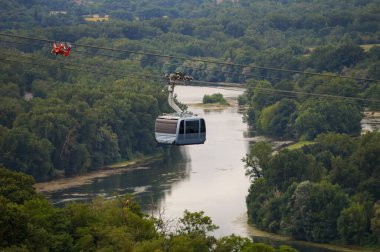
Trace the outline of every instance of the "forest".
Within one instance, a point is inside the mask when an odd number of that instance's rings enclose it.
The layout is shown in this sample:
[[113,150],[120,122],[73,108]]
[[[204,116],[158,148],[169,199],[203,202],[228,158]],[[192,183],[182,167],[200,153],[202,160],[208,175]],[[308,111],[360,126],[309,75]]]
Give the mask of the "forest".
[[346,134],[330,133],[324,133],[317,136],[314,143],[295,150],[283,149],[273,156],[270,144],[263,142],[255,143],[244,159],[247,169],[247,174],[253,179],[247,198],[248,214],[251,221],[261,228],[273,232],[277,232],[293,236],[298,239],[319,242],[329,242],[334,241],[348,244],[367,245],[380,245],[380,206],[379,202],[380,196],[379,183],[380,165],[380,133],[368,133],[357,138],[353,138]]
[[262,243],[254,243],[250,239],[232,235],[217,239],[208,233],[218,229],[211,219],[202,212],[193,212],[185,211],[182,218],[177,219],[174,223],[158,218],[149,217],[141,212],[140,207],[129,195],[123,196],[116,195],[115,199],[96,198],[90,203],[76,203],[68,204],[62,208],[55,207],[46,199],[37,193],[33,187],[34,179],[28,175],[16,172],[0,167],[0,180],[1,184],[0,191],[0,250],[5,251],[139,251],[192,251],[196,252],[209,251],[221,252],[234,251],[291,252],[297,251],[287,246],[281,246],[277,249]]
[[[246,85],[247,91],[239,99],[239,104],[248,106],[245,120],[257,133],[279,139],[313,142],[297,150],[282,150],[272,157],[270,145],[255,144],[244,159],[252,184],[247,200],[249,220],[262,229],[290,235],[298,239],[321,242],[336,242],[366,246],[379,244],[380,139],[377,132],[360,136],[362,112],[380,110],[380,0],[339,0],[297,1],[290,0],[224,1],[200,0],[139,0],[82,0],[70,1],[0,0],[0,165],[8,169],[3,171],[5,178],[12,175],[8,170],[29,174],[37,181],[47,181],[57,177],[77,175],[96,170],[113,163],[151,154],[167,152],[171,149],[157,146],[154,140],[154,118],[164,112],[170,112],[163,74],[181,70],[200,82],[223,82]],[[117,205],[117,201],[107,202],[99,198],[90,205],[74,205],[56,209],[30,189],[16,183],[4,191],[20,189],[20,199],[16,200],[2,194],[0,208],[11,215],[8,224],[12,226],[18,215],[26,220],[20,224],[18,241],[9,241],[17,236],[11,235],[0,243],[0,248],[15,246],[31,251],[40,238],[26,239],[31,233],[42,236],[49,232],[51,242],[45,243],[47,250],[60,250],[59,242],[69,241],[68,250],[81,250],[87,241],[89,246],[111,246],[111,241],[95,244],[94,237],[102,236],[100,226],[116,227],[112,232],[119,232],[121,241],[131,244],[150,240],[144,244],[166,250],[166,244],[190,237],[160,236],[151,220],[144,219],[139,211],[132,212]],[[100,221],[102,212],[95,209],[97,204],[111,211],[120,211],[135,216],[137,222],[146,228],[143,238],[129,230]],[[51,55],[52,42],[70,42],[73,46],[69,57]],[[227,244],[247,244],[245,239],[231,237],[220,242]],[[198,241],[210,249],[216,246],[204,234]],[[110,17],[105,21],[86,21],[86,16]],[[70,216],[70,207],[83,212],[82,217]],[[47,216],[38,216],[30,211],[41,207]],[[73,224],[84,216],[90,218],[83,224]],[[327,209],[317,208],[331,201],[335,202]],[[62,216],[62,223],[55,227],[56,216]],[[35,182],[29,177],[23,177],[29,186]]]

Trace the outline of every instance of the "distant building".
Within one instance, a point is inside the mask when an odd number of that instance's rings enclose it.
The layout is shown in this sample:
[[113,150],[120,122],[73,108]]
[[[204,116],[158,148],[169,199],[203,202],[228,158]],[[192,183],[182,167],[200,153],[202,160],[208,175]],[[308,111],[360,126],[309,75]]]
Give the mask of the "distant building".
[[29,101],[33,99],[33,93],[29,92],[25,92],[24,96],[24,100]]
[[49,14],[51,16],[63,15],[67,15],[67,11],[50,11]]
[[109,21],[109,15],[104,15],[104,17],[102,17],[98,14],[96,14],[92,15],[84,16],[85,21],[91,22],[104,21]]
[[[82,3],[83,5],[82,0],[74,0],[72,1],[78,5],[82,5]],[[91,1],[91,3],[92,3],[92,2]]]
[[[224,2],[226,0],[215,0],[216,4],[218,5]],[[239,0],[229,0],[234,4],[235,4],[239,3]]]

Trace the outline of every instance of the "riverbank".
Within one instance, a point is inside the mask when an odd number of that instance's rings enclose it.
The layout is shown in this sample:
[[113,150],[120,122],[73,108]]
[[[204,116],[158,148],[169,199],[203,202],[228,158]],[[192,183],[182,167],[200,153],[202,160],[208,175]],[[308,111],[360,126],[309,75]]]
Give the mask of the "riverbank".
[[370,249],[357,247],[353,246],[343,245],[338,245],[322,243],[318,243],[303,241],[295,240],[291,237],[272,233],[268,232],[258,229],[254,226],[247,224],[249,226],[248,228],[249,234],[255,242],[255,237],[258,242],[262,239],[269,239],[273,241],[278,241],[279,243],[283,242],[290,245],[296,245],[304,247],[313,247],[327,250],[331,251],[348,252],[373,252],[380,251],[377,249]]
[[368,132],[379,131],[380,131],[380,112],[378,111],[370,111],[368,110],[363,113],[363,117],[361,121],[361,126],[362,128],[361,133],[364,134]]
[[162,154],[156,154],[158,155],[146,156],[128,161],[112,164],[95,171],[88,173],[76,176],[57,179],[48,182],[36,183],[33,187],[40,193],[51,193],[57,191],[80,186],[87,184],[91,184],[95,179],[106,177],[111,175],[118,174],[122,173],[127,170],[136,168],[140,166],[146,166],[155,162],[162,159]]

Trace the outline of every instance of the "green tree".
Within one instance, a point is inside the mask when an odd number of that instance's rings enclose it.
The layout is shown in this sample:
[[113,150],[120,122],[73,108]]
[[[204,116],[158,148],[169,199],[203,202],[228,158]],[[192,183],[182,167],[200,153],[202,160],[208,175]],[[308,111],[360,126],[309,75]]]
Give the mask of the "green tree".
[[329,46],[316,48],[313,52],[310,59],[311,64],[315,67],[318,72],[325,71],[329,71],[336,72],[342,70],[343,66],[351,67],[364,58],[364,49],[357,45],[351,44],[343,44],[337,47]]
[[341,212],[348,204],[348,196],[341,190],[339,186],[325,182],[317,183],[313,183],[308,181],[304,181],[299,184],[294,192],[290,206],[289,212],[290,214],[290,229],[293,236],[300,239],[304,239],[309,241],[324,242],[338,238],[337,224],[337,220]]
[[260,111],[261,110],[265,107],[272,104],[274,102],[272,96],[265,91],[269,90],[273,89],[273,88],[270,82],[266,81],[258,81],[253,84],[254,86],[252,100],[252,104],[251,104],[255,109]]
[[2,97],[0,101],[1,112],[0,113],[0,125],[2,125],[6,127],[11,128],[13,127],[13,122],[18,114],[24,113],[26,106],[25,102],[19,99],[15,98],[6,97]]
[[53,145],[46,139],[37,137],[36,135],[29,132],[25,129],[21,128],[14,128],[9,130],[0,131],[0,152],[2,153],[0,157],[0,163],[10,169],[23,172],[33,176],[34,177],[39,180],[44,180],[50,177],[52,173],[53,167],[51,160],[51,155],[53,151]]
[[35,182],[32,177],[19,172],[12,171],[4,167],[0,166],[0,180],[1,184],[0,191],[0,195],[10,202],[18,204],[22,204],[24,201],[32,199],[37,196],[35,189],[32,187]]
[[197,212],[190,212],[186,210],[185,209],[183,217],[179,219],[179,225],[180,223],[179,231],[178,229],[179,234],[194,234],[205,235],[209,232],[211,232],[219,228],[219,227],[213,224],[211,218],[207,216],[204,216],[204,212],[203,211]]
[[360,181],[361,175],[359,169],[354,165],[350,163],[348,159],[342,159],[341,157],[331,158],[331,169],[329,172],[329,176],[331,183],[340,185],[341,187],[345,189],[346,192],[352,194],[356,191]]
[[0,194],[0,224],[1,222],[0,229],[0,248],[2,248],[14,245],[21,245],[28,235],[27,217],[21,206],[8,200]]
[[263,170],[264,170],[268,169],[269,165],[269,160],[270,162],[272,152],[272,148],[270,144],[265,142],[256,142],[250,147],[250,151],[242,160],[245,164],[246,171],[246,175],[247,175],[253,180],[257,178],[261,178],[263,175]]
[[297,104],[294,100],[290,99],[283,99],[274,104],[267,107],[261,111],[260,115],[256,124],[259,132],[263,132],[265,134],[272,135],[278,137],[288,137],[294,135],[293,128],[295,115],[297,111]]
[[245,28],[243,23],[239,22],[229,22],[225,27],[225,33],[233,37],[234,38],[236,38],[244,36],[245,32]]
[[208,95],[204,95],[203,99],[203,103],[218,103],[227,105],[228,104],[226,100],[224,99],[223,94],[219,93],[214,93],[216,94]]
[[337,229],[341,238],[348,243],[359,244],[363,241],[366,233],[367,221],[365,210],[363,206],[357,203],[353,203],[350,207],[342,210],[340,215],[337,221]]
[[326,132],[346,133],[353,134],[358,134],[360,130],[361,110],[359,106],[336,100],[336,101],[311,100],[304,103],[300,108],[299,114],[295,122],[295,126],[299,136],[307,140],[314,139],[318,134]]
[[356,150],[357,146],[356,142],[353,138],[346,134],[327,133],[323,133],[323,134],[318,135],[315,140],[316,142],[321,144],[321,145],[335,156],[340,156],[346,158],[352,155],[352,153]]
[[319,165],[315,160],[313,156],[304,154],[301,150],[286,150],[282,150],[270,160],[268,169],[264,171],[264,177],[273,185],[283,191],[294,182],[299,182],[307,180],[318,182],[325,172],[324,168]]
[[45,250],[68,251],[73,250],[73,239],[67,231],[69,221],[67,217],[63,215],[61,209],[55,208],[45,199],[41,198],[37,198],[24,202],[23,207],[28,218],[28,236],[26,242],[27,245],[30,250]]
[[249,238],[237,236],[233,234],[229,236],[223,237],[217,241],[216,245],[215,252],[235,252],[252,251],[253,249],[253,243]]
[[170,251],[174,251],[178,252],[182,251],[197,252],[205,252],[210,251],[210,247],[208,243],[206,238],[202,235],[196,234],[189,236],[191,235],[187,235],[181,234],[183,235],[178,235],[171,237],[169,245]]
[[376,203],[374,206],[374,215],[372,219],[371,220],[371,230],[375,236],[376,238],[377,236],[377,242],[380,243],[380,203]]
[[380,170],[380,144],[380,132],[375,132],[373,133],[368,133],[361,136],[358,147],[357,151],[354,153],[352,158],[355,165],[357,165],[360,171],[364,176],[360,183],[359,187],[363,190],[367,191],[373,195],[376,200],[380,199],[380,182],[379,178]]
[[254,180],[254,181],[250,186],[248,195],[246,199],[247,209],[249,222],[255,223],[260,228],[265,228],[261,223],[262,218],[264,213],[266,209],[263,209],[262,206],[267,199],[268,199],[272,192],[272,188],[271,188],[269,183],[268,182],[265,178],[258,178]]

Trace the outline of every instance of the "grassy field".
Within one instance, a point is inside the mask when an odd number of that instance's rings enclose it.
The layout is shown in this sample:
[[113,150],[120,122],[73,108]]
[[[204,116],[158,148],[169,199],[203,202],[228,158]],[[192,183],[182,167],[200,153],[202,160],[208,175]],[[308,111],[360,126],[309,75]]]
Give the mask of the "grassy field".
[[299,142],[298,142],[294,144],[287,146],[286,149],[292,150],[301,148],[306,145],[315,144],[315,142],[311,141],[301,141]]
[[369,51],[372,47],[376,46],[380,46],[380,44],[368,44],[364,45],[360,45],[365,51]]
[[[359,46],[363,48],[365,52],[368,52],[371,48],[375,46],[379,46],[380,48],[380,44],[363,44],[365,45],[361,45]],[[315,49],[315,47],[309,47],[308,50],[309,51],[305,54],[303,55],[306,56],[310,56],[310,55]]]

